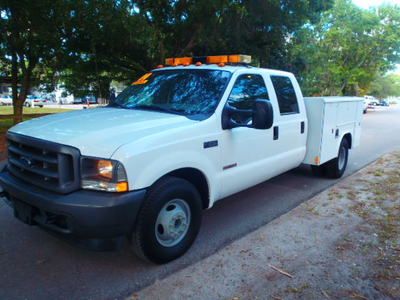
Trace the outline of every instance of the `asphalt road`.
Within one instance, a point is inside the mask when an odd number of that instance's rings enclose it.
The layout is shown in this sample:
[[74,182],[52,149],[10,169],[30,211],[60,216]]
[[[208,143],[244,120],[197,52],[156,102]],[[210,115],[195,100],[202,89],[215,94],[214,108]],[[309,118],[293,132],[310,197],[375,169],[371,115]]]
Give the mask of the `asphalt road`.
[[[336,182],[331,180],[312,177],[308,167],[302,166],[259,185],[218,202],[214,208],[204,213],[202,229],[196,242],[185,256],[167,265],[157,266],[142,262],[134,256],[126,244],[120,251],[108,252],[94,252],[76,247],[42,231],[38,228],[26,226],[13,218],[11,209],[0,200],[0,299],[43,299],[47,298],[68,299],[107,299],[122,298],[147,285],[179,269],[194,263],[212,254],[222,247],[263,225],[298,205]],[[383,154],[400,148],[400,107],[370,111],[364,116],[361,146],[351,152],[347,176],[373,161]]]

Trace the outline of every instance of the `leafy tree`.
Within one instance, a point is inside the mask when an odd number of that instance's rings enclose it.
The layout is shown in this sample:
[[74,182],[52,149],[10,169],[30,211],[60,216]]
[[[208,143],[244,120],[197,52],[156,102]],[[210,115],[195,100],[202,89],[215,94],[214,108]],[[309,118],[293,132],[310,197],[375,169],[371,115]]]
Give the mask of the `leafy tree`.
[[144,18],[135,12],[134,5],[129,1],[122,0],[118,1],[102,0],[84,1],[74,1],[70,8],[71,21],[70,26],[71,30],[69,34],[66,46],[70,54],[66,68],[61,73],[60,79],[68,90],[78,96],[82,96],[88,93],[92,93],[101,98],[107,98],[111,80],[124,81],[133,77],[138,72],[143,72],[155,66],[154,60],[152,58],[154,40],[152,38],[151,31]]
[[400,75],[398,74],[389,74],[389,75],[377,77],[374,81],[372,81],[371,85],[367,93],[371,95],[373,95],[379,98],[384,98],[393,96],[396,97],[400,96]]
[[251,54],[263,66],[270,66],[283,67],[288,64],[285,60],[288,37],[306,22],[314,23],[320,17],[321,12],[331,7],[333,1],[293,1],[285,0],[281,1],[267,0],[240,1],[224,0],[205,0],[201,1],[189,0],[170,1],[166,0],[141,0],[136,2],[139,12],[153,29],[154,37],[158,42],[157,48],[161,59],[168,55],[195,55],[228,54],[236,53]]
[[305,24],[315,24],[321,16],[322,12],[331,7],[333,0],[326,1],[316,0],[309,1],[269,0],[240,1],[232,0],[140,0],[136,1],[124,0],[64,0],[22,1],[0,0],[0,25],[2,29],[0,36],[0,56],[13,80],[14,123],[22,120],[22,106],[32,84],[44,84],[51,88],[61,81],[70,92],[80,97],[91,92],[104,99],[108,96],[111,81],[126,81],[162,62],[166,56],[181,55],[196,55],[237,53],[252,54],[259,65],[287,69],[294,69],[288,62],[289,46],[296,33]]
[[63,43],[62,37],[63,23],[67,17],[63,8],[63,2],[59,0],[47,0],[37,1],[21,0],[17,1],[7,0],[0,0],[0,28],[2,28],[0,35],[0,52],[2,57],[2,61],[9,67],[12,80],[12,91],[14,114],[14,123],[19,123],[22,119],[22,108],[30,89],[36,68],[52,64],[58,59],[58,55]]
[[63,33],[63,53],[68,53],[57,66],[41,68],[42,72],[48,74],[41,80],[48,79],[50,86],[54,86],[55,78],[62,82],[66,88],[77,96],[93,93],[99,97],[104,98],[108,97],[110,81],[126,81],[164,61],[165,56],[184,55],[196,55],[230,53],[250,53],[264,65],[282,66],[285,62],[285,49],[287,42],[286,36],[303,24],[307,20],[311,22],[320,16],[320,12],[328,7],[332,1],[283,1],[280,5],[276,1],[188,0],[173,1],[161,0],[142,0],[135,2],[127,1],[97,0],[89,1],[79,0],[63,2],[68,16]]
[[63,82],[66,88],[78,96],[93,93],[102,98],[108,97],[109,89],[111,80],[123,81],[134,76],[136,72],[143,72],[155,65],[152,34],[148,33],[151,29],[147,24],[144,18],[135,11],[135,6],[132,1],[126,0],[113,1],[109,0],[78,1],[68,0],[20,1],[0,0],[0,25],[2,29],[0,36],[0,52],[1,60],[8,68],[7,75],[12,76],[14,116],[14,123],[22,121],[22,107],[32,85],[44,84],[50,89],[55,87],[58,82]]
[[325,13],[318,24],[304,26],[293,38],[293,47],[291,52],[294,69],[298,72],[306,94],[317,95],[358,95],[361,91],[366,90],[377,75],[383,73],[392,68],[400,59],[400,31],[398,30],[400,22],[400,8],[395,6],[385,6],[372,10],[365,10],[356,6],[349,0],[337,0],[333,8]]

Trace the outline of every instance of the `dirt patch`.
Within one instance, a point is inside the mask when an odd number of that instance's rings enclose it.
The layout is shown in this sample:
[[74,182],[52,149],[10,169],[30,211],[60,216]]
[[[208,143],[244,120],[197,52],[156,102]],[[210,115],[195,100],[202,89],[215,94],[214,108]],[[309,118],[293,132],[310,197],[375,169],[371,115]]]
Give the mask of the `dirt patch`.
[[385,156],[366,168],[347,178],[286,214],[226,247],[215,254],[185,269],[157,282],[151,286],[131,296],[131,299],[303,299],[400,299],[400,152]]

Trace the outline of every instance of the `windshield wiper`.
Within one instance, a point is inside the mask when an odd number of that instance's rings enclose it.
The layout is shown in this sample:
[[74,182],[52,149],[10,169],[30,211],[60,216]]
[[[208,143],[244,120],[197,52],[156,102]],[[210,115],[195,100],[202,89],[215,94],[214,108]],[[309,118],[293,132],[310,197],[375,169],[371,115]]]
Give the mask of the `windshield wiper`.
[[168,108],[158,106],[144,105],[136,105],[128,108],[133,109],[140,109],[147,110],[164,112],[169,113],[182,115],[183,113],[183,116],[186,112],[184,109]]

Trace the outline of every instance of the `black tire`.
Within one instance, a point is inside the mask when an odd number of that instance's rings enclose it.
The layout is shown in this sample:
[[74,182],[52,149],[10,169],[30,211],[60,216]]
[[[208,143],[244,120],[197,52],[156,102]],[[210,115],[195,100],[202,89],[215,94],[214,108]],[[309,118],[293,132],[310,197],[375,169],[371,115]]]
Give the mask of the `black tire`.
[[337,179],[341,177],[344,173],[346,169],[348,160],[349,146],[347,139],[344,138],[341,142],[338,153],[338,157],[326,163],[326,173],[329,178]]
[[[157,264],[163,264],[171,261],[183,255],[190,247],[194,241],[200,229],[202,214],[202,203],[200,195],[196,188],[189,182],[183,179],[174,177],[165,177],[158,181],[151,187],[141,208],[138,214],[135,227],[132,233],[131,240],[132,245],[135,252],[139,257]],[[169,201],[175,199],[181,199],[185,201],[190,210],[190,223],[186,233],[180,241],[176,245],[168,246],[162,245],[157,238],[156,233],[156,224],[159,213]]]

